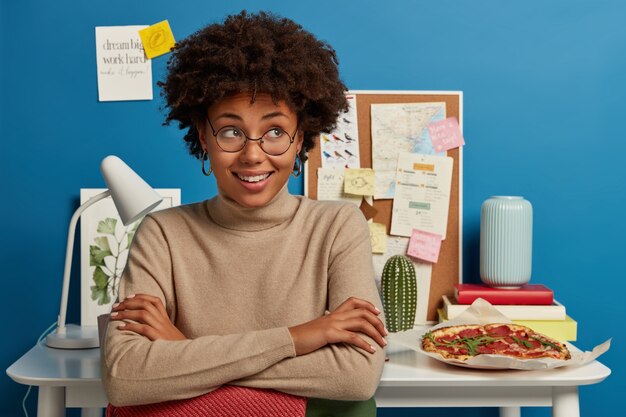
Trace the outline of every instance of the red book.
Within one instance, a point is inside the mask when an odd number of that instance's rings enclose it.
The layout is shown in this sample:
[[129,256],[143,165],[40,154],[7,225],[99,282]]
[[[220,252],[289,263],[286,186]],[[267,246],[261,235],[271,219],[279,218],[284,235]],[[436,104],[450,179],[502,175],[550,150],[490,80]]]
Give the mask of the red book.
[[482,284],[455,284],[455,296],[459,304],[470,304],[478,298],[484,299],[492,304],[501,305],[552,305],[554,297],[553,291],[547,287],[541,284],[527,284],[518,288],[510,289],[488,287]]

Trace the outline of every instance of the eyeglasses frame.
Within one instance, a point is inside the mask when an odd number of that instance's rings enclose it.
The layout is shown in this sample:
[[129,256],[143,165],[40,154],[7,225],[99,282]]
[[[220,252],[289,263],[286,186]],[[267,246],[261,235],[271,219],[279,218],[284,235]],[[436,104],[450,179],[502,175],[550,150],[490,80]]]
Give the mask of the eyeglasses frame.
[[[292,135],[289,135],[287,131],[284,132],[288,134],[290,139],[289,146],[282,152],[278,154],[271,154],[263,149],[263,138],[266,133],[273,129],[270,129],[264,133],[262,137],[256,138],[252,138],[248,137],[245,131],[241,128],[235,126],[229,125],[224,126],[216,131],[213,126],[208,116],[207,115],[206,119],[211,129],[213,135],[219,148],[223,151],[229,153],[235,153],[239,152],[244,149],[248,142],[249,141],[255,142],[259,141],[259,146],[264,153],[270,156],[279,156],[284,154],[288,151],[295,140],[295,137],[300,127],[296,125],[296,129]],[[242,133],[244,135],[245,139],[241,148],[235,151],[231,151],[223,149],[220,145],[217,139],[217,134],[222,130],[229,127],[239,129]],[[283,130],[282,128],[279,129]]]

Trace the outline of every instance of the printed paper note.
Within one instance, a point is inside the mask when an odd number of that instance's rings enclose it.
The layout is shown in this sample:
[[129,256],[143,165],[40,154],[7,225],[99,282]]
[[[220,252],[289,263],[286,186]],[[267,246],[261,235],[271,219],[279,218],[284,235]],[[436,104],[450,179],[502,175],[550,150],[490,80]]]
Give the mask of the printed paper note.
[[445,157],[407,153],[399,153],[396,181],[396,191],[393,203],[391,229],[391,235],[411,237],[413,228],[441,235],[444,240],[446,233],[453,164],[453,158]]
[[[433,102],[427,103],[371,104],[372,165],[376,173],[376,192],[373,198],[380,199],[389,199],[394,198],[395,188],[395,180],[398,152],[406,152],[430,155],[435,153],[427,126],[433,122],[444,119],[446,115],[446,106],[444,102]],[[442,152],[439,156],[445,156]]]
[[168,21],[165,20],[139,31],[139,34],[147,57],[151,59],[169,52],[175,46],[175,40]]
[[356,95],[345,95],[349,105],[348,111],[339,115],[336,128],[331,133],[322,133],[320,137],[321,161],[322,167],[327,168],[360,168],[360,161],[358,131]]
[[409,244],[407,251],[407,255],[422,260],[433,263],[437,262],[441,246],[442,236],[437,234],[426,232],[421,230],[413,229]]
[[454,117],[450,117],[442,120],[434,122],[428,125],[428,128],[435,151],[439,152],[457,148],[465,144],[457,119]]
[[152,76],[151,61],[146,58],[138,32],[147,26],[115,26],[111,27],[96,27],[95,32],[99,101],[148,100],[153,99],[152,86]]
[[[427,320],[427,313],[429,301],[432,270],[432,264],[421,262],[410,258],[415,269],[417,284],[417,301],[416,324],[426,324]],[[374,266],[375,280],[380,292],[381,287],[380,283],[385,262],[392,256],[397,255],[406,255],[409,242],[409,239],[404,237],[391,236],[387,236],[387,246],[385,254],[372,254]]]
[[356,195],[370,196],[374,194],[375,188],[374,170],[368,168],[358,169],[348,168],[350,169],[345,169],[344,190],[345,193]]
[[317,173],[318,177],[317,192],[317,200],[335,200],[349,202],[358,206],[361,204],[362,196],[356,196],[348,195],[343,192],[344,184],[344,169],[318,168]]
[[370,231],[370,237],[372,249],[372,253],[379,253],[384,254],[386,250],[386,239],[387,241],[386,227],[384,224],[376,223],[368,223]]

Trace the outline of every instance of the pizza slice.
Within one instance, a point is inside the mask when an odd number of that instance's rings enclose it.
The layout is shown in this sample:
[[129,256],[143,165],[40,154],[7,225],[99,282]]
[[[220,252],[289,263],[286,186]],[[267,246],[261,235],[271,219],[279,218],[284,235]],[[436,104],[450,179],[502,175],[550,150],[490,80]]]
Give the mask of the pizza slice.
[[563,360],[570,359],[570,352],[564,344],[537,332],[525,326],[514,324],[504,324],[497,323],[484,325],[461,325],[445,327],[427,332],[422,338],[422,347],[424,351],[437,353],[447,359],[455,359],[465,361],[480,354],[492,354],[503,355],[521,359],[551,358]]

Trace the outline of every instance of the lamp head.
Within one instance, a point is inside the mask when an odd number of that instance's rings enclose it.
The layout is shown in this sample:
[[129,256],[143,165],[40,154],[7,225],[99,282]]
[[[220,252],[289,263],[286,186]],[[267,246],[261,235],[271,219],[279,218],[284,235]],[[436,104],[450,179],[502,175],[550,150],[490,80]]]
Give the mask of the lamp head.
[[101,172],[123,224],[127,225],[139,219],[156,207],[163,200],[148,184],[117,156],[110,155],[104,158],[101,164]]

